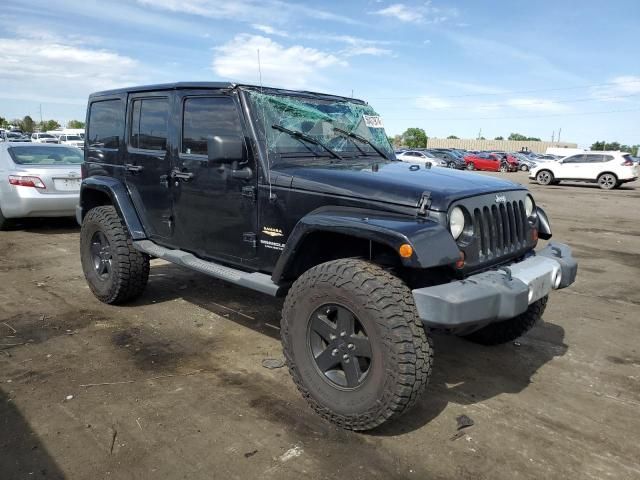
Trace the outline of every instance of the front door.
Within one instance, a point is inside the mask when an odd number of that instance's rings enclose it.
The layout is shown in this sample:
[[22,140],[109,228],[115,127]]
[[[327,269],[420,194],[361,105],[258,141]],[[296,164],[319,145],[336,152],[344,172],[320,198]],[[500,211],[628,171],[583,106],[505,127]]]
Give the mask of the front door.
[[124,164],[126,183],[131,194],[134,205],[149,236],[160,243],[167,244],[173,233],[172,214],[172,201],[168,180],[170,164],[168,140],[169,96],[167,92],[155,94],[142,94],[129,97],[127,131],[127,151]]
[[178,240],[181,249],[188,250],[203,258],[217,259],[238,264],[245,263],[255,257],[255,239],[257,220],[255,189],[257,182],[255,162],[250,152],[246,156],[246,160],[237,164],[213,163],[208,160],[207,139],[214,136],[232,136],[244,138],[247,145],[239,108],[239,100],[234,96],[209,92],[188,92],[179,93],[174,106],[174,116],[181,119],[177,140],[178,154],[175,160],[172,188],[174,193],[174,215]]

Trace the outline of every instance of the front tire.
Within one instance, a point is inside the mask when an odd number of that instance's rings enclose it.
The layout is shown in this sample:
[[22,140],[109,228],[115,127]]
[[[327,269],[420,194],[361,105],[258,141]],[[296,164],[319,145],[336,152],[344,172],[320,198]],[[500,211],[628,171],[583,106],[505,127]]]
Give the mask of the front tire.
[[81,261],[85,277],[90,288],[96,297],[101,301],[108,304],[118,304],[137,298],[142,294],[147,284],[149,273],[149,256],[135,249],[127,231],[113,206],[100,206],[89,211],[82,222],[80,237],[80,245]]
[[552,184],[554,180],[554,177],[552,172],[548,170],[540,170],[536,175],[536,180],[538,184],[547,186],[548,185]]
[[411,292],[402,281],[378,266],[362,260],[352,259],[341,259],[313,267],[298,278],[287,295],[282,314],[281,334],[285,359],[294,382],[313,410],[328,421],[348,430],[369,430],[403,413],[415,403],[427,385],[432,370],[433,350],[416,310]]
[[471,171],[475,170],[475,166],[473,162],[469,162],[466,167],[468,171],[469,170]]
[[529,170],[529,167],[525,164],[524,164],[520,166],[520,170],[525,172]]
[[500,166],[499,170],[501,173],[505,173],[509,171],[509,167],[506,163],[502,163]]
[[542,316],[545,310],[549,296],[545,296],[530,305],[526,311],[514,318],[503,321],[490,324],[463,337],[473,342],[489,346],[503,344],[513,341],[528,332]]

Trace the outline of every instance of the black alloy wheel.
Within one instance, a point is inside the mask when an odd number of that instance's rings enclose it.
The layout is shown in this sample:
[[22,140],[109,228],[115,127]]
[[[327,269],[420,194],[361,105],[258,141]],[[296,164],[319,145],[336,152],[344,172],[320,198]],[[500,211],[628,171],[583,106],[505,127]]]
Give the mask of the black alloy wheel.
[[96,274],[99,279],[104,281],[108,280],[112,272],[112,257],[111,246],[105,234],[101,231],[96,231],[93,235],[91,241],[90,250],[95,271]]
[[370,341],[362,325],[358,319],[350,310],[343,306],[335,304],[325,304],[314,311],[309,321],[308,344],[317,367],[319,371],[327,381],[338,388],[351,389],[357,388],[365,380],[370,368],[372,359],[372,350]]

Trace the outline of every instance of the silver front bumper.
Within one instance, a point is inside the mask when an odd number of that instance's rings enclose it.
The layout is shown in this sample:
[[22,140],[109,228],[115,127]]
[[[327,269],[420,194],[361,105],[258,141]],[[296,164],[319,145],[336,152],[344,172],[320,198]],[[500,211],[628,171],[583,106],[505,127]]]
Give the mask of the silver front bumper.
[[545,296],[552,290],[566,287],[574,282],[577,272],[577,264],[572,256],[570,248],[563,244],[551,243],[542,250],[520,262],[495,270],[476,274],[462,280],[435,286],[416,289],[412,292],[420,318],[427,327],[455,330],[467,329],[515,317],[527,310],[529,305]]

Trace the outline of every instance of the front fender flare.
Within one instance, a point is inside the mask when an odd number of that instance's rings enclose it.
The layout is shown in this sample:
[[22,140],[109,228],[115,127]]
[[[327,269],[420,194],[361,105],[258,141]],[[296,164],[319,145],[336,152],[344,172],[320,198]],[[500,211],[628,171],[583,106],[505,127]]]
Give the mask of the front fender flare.
[[282,280],[293,263],[300,246],[308,235],[317,231],[337,233],[370,240],[387,245],[397,252],[401,244],[408,243],[413,247],[413,254],[408,258],[400,258],[404,266],[415,268],[427,268],[453,264],[460,259],[459,249],[448,230],[440,224],[432,220],[401,215],[373,210],[347,207],[321,207],[300,219],[289,236],[272,274],[272,279],[276,284]]
[[83,180],[81,187],[79,205],[80,212],[79,213],[80,220],[85,216],[88,210],[86,204],[83,200],[87,195],[90,190],[95,190],[105,194],[110,198],[111,202],[128,229],[133,240],[139,240],[146,239],[147,236],[124,183],[121,181],[112,177],[100,176],[93,176]]

